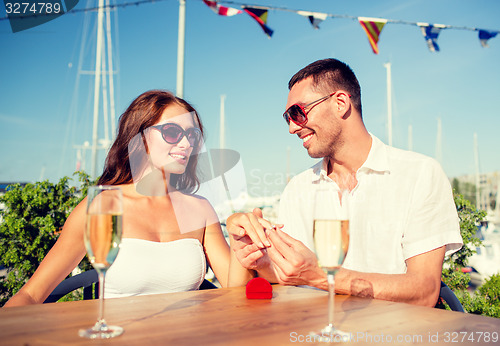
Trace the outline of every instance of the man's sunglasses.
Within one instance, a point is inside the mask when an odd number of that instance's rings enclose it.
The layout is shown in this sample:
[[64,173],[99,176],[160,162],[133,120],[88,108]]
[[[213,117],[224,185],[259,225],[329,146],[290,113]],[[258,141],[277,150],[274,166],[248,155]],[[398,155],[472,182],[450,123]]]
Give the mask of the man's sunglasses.
[[183,138],[185,136],[192,147],[196,147],[200,143],[201,137],[201,133],[200,129],[193,127],[185,130],[177,124],[173,123],[166,123],[164,124],[156,125],[151,127],[156,129],[160,131],[165,142],[172,144],[176,144],[180,142]]
[[[337,91],[330,94],[303,106],[299,104],[294,104],[287,109],[283,114],[283,116],[288,125],[290,124],[290,120],[296,124],[300,126],[307,124],[307,114],[316,106],[329,98],[337,93]],[[305,109],[309,107],[311,108],[307,111]]]

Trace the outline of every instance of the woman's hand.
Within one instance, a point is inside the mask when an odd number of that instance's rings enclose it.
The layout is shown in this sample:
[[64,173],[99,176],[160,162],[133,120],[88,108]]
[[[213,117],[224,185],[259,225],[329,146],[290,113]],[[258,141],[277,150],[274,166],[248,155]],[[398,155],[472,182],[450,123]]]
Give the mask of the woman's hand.
[[262,212],[259,208],[255,208],[252,213],[240,213],[234,214],[227,219],[226,228],[231,237],[231,247],[237,259],[243,267],[249,270],[257,270],[259,275],[271,282],[276,282],[276,276],[270,259],[267,253],[267,247],[272,246],[266,235],[266,230],[274,229],[284,227],[281,225],[274,225],[270,222],[262,217]]
[[236,241],[246,236],[248,236],[257,247],[261,249],[271,246],[265,232],[266,229],[273,229],[277,227],[262,217],[262,212],[259,208],[255,208],[252,213],[237,213],[230,216],[226,222],[226,228],[229,234],[233,236]]

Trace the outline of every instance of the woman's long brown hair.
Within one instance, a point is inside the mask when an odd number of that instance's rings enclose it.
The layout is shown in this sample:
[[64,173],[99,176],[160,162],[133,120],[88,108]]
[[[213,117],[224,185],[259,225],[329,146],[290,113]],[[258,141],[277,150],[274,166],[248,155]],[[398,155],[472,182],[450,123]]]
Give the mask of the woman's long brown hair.
[[[110,149],[107,156],[103,173],[97,183],[99,185],[113,185],[128,184],[133,182],[133,174],[130,161],[139,162],[143,165],[147,163],[147,155],[139,145],[130,145],[133,141],[134,137],[141,138],[148,147],[144,139],[143,131],[157,122],[161,117],[164,111],[168,106],[176,104],[186,109],[187,112],[193,112],[195,125],[198,126],[203,136],[203,127],[200,119],[196,111],[189,103],[182,99],[175,96],[169,92],[161,90],[152,90],[144,93],[137,97],[120,117],[117,137]],[[188,193],[195,192],[199,187],[199,181],[196,175],[196,168],[198,161],[198,153],[200,149],[199,147],[193,150],[184,174],[172,174],[169,183],[177,189]]]

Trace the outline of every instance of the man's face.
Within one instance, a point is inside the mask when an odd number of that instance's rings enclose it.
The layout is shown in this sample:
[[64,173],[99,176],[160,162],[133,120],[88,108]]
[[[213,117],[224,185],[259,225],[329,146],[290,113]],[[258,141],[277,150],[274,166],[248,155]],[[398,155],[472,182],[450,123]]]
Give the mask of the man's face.
[[[307,149],[309,156],[316,158],[321,158],[327,156],[331,156],[334,152],[340,141],[341,127],[341,123],[337,118],[335,110],[336,95],[313,107],[307,107],[305,110],[307,114],[307,122],[303,125],[297,125],[291,120],[289,126],[289,134],[295,134],[302,140],[304,148]],[[286,107],[287,109],[294,104],[298,104],[304,106],[335,91],[335,89],[327,92],[315,91],[312,87],[313,85],[312,76],[295,84],[289,92]]]

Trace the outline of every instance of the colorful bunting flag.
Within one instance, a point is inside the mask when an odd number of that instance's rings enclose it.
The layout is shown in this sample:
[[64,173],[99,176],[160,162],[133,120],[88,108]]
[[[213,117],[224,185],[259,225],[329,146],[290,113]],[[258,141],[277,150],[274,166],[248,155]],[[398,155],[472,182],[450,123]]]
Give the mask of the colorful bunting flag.
[[488,43],[487,41],[491,38],[493,38],[499,33],[495,31],[479,30],[479,39],[482,46],[483,47],[489,47]]
[[258,23],[269,38],[271,38],[272,34],[273,34],[273,30],[266,25],[267,21],[268,10],[266,9],[257,8],[251,7],[244,7],[243,10],[258,22]]
[[377,42],[378,44],[379,37],[384,26],[388,21],[385,19],[376,18],[358,17],[358,20],[366,33],[370,44],[374,53],[377,54],[379,53]]
[[297,11],[298,14],[303,16],[308,17],[308,18],[314,29],[319,29],[319,24],[327,18],[327,14],[325,13],[312,12],[304,11]]
[[204,0],[202,1],[209,7],[217,14],[223,16],[231,16],[242,13],[243,11],[233,8],[223,6],[219,5],[216,1],[212,1]]
[[441,29],[445,28],[447,26],[440,24],[417,23],[417,24],[421,29],[421,31],[427,43],[428,47],[431,52],[437,52],[439,51],[439,47],[437,43],[437,39]]
[[267,25],[268,9],[292,11],[300,15],[308,18],[314,29],[319,29],[319,25],[328,17],[337,18],[346,18],[357,19],[365,32],[368,38],[371,48],[375,54],[379,54],[378,43],[381,32],[387,22],[395,22],[399,24],[416,25],[420,28],[422,33],[431,52],[436,52],[440,51],[437,41],[439,35],[442,29],[465,29],[479,32],[479,36],[480,44],[484,47],[489,47],[488,40],[497,36],[500,32],[497,30],[493,31],[481,29],[451,26],[440,24],[419,23],[411,22],[389,20],[380,18],[358,17],[354,17],[317,12],[305,11],[297,11],[279,7],[247,6],[242,6],[243,11],[238,9],[219,5],[219,1],[215,0],[203,0],[204,3],[217,14],[223,16],[231,16],[245,12],[253,18],[260,25],[262,29],[270,39],[274,31]]

